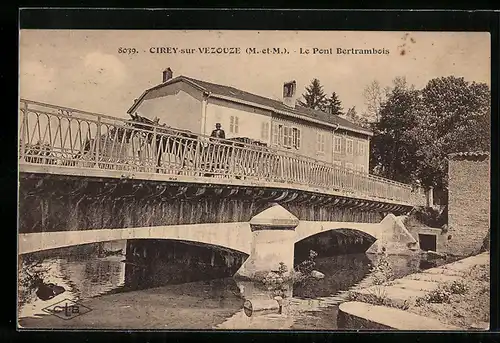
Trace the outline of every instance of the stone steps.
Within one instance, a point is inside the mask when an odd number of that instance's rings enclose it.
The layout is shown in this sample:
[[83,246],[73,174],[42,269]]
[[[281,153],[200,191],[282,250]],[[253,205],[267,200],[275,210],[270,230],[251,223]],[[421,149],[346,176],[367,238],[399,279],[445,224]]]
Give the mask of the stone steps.
[[343,319],[343,329],[359,329],[360,325],[364,329],[410,330],[434,331],[463,330],[460,327],[444,324],[432,318],[422,316],[394,308],[390,307],[367,304],[362,302],[347,302],[339,305],[339,312]]

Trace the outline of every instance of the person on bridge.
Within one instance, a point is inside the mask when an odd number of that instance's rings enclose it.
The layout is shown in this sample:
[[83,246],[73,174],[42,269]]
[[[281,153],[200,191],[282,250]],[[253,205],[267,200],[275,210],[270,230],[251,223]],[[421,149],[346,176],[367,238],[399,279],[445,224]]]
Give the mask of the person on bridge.
[[221,128],[221,124],[220,123],[216,123],[216,129],[212,131],[211,136],[212,137],[223,139],[225,139],[225,131]]

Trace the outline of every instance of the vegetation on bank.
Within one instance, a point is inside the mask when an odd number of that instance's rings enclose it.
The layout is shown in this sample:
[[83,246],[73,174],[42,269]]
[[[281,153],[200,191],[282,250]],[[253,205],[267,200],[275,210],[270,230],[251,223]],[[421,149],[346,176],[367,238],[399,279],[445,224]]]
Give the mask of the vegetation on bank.
[[433,318],[445,324],[457,326],[467,329],[489,322],[490,302],[490,282],[489,263],[482,265],[476,265],[462,272],[463,278],[450,282],[440,282],[437,288],[426,293],[423,297],[417,298],[414,302],[406,301],[402,303],[393,301],[387,296],[386,287],[391,286],[393,278],[390,267],[383,262],[375,268],[374,287],[370,288],[369,294],[363,295],[353,292],[348,293],[347,301],[359,301],[374,305],[392,307],[407,311],[423,316]]
[[489,263],[484,265],[477,265],[465,271],[463,280],[440,284],[437,290],[430,292],[424,297],[416,301],[413,305],[408,308],[409,311],[417,314],[437,319],[443,323],[462,327],[469,328],[482,322],[488,323],[490,310],[490,282]]
[[278,269],[270,272],[262,279],[262,283],[266,286],[267,290],[271,292],[273,296],[278,296],[284,299],[287,297],[287,291],[292,284],[301,282],[313,276],[313,269],[316,264],[315,260],[318,255],[315,251],[311,250],[308,258],[299,264],[292,270],[289,273],[287,266],[282,262],[279,263]]

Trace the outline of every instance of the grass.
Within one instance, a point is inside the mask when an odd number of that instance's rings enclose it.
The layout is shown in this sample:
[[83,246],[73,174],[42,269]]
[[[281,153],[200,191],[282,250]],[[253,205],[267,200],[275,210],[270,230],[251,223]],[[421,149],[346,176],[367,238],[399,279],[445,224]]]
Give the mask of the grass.
[[392,301],[387,295],[386,289],[386,285],[377,285],[371,288],[370,287],[368,294],[360,294],[352,291],[347,294],[347,301],[358,301],[378,306],[385,306],[395,308],[402,310],[407,310],[410,306],[409,302],[405,301],[402,303]]
[[360,294],[352,291],[347,294],[347,301],[359,301],[375,305],[387,306],[404,310],[427,317],[436,319],[442,323],[462,327],[467,329],[480,322],[489,322],[490,302],[490,282],[489,263],[482,265],[476,265],[462,272],[463,278],[452,282],[442,282],[437,289],[428,292],[422,297],[413,302],[398,303],[390,300],[384,288],[393,284],[391,272],[382,262],[375,271],[379,274],[374,281],[375,286],[370,288],[369,294]]
[[429,292],[423,297],[418,299],[413,305],[408,308],[409,311],[423,316],[432,317],[446,324],[469,328],[474,324],[480,322],[489,322],[490,302],[490,287],[489,264],[484,265],[477,265],[465,271],[463,280],[440,284],[436,290]]

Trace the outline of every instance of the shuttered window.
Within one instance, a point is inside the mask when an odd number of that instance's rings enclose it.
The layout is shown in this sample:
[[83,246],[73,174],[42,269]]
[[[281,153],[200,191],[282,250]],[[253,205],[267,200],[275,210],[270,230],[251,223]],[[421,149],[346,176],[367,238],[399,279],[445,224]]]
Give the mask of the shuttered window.
[[296,149],[300,149],[301,145],[301,130],[297,128],[293,128],[293,145]]
[[342,150],[342,137],[338,136],[334,136],[334,152],[340,154]]
[[229,129],[230,133],[238,134],[239,132],[239,118],[236,116],[231,116],[230,119],[230,127]]
[[319,154],[323,154],[325,151],[325,137],[324,133],[317,133],[317,151]]
[[275,123],[273,124],[272,135],[272,144],[275,145],[279,145],[279,124]]
[[290,127],[284,126],[283,127],[283,146],[287,147],[291,147],[292,145],[292,130]]
[[261,128],[261,137],[263,140],[267,140],[269,137],[269,123],[267,122],[263,122]]
[[349,155],[353,155],[353,140],[351,139],[346,139],[346,153]]
[[364,156],[365,154],[365,142],[359,142],[359,154],[360,156]]

